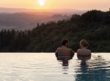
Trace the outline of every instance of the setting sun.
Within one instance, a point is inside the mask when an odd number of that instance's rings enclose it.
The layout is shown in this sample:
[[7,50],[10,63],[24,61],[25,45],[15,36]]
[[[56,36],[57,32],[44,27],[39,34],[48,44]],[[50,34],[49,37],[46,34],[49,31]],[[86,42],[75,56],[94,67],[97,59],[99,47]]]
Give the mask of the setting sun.
[[45,0],[38,0],[38,5],[39,3],[42,7],[45,3]]

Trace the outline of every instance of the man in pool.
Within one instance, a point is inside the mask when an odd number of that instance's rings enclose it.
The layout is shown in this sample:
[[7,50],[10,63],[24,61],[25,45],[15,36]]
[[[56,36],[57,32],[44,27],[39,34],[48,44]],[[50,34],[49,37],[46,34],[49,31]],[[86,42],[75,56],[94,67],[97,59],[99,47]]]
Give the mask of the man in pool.
[[70,48],[68,48],[69,43],[68,39],[63,39],[61,43],[62,43],[62,47],[57,48],[56,53],[55,51],[57,59],[57,60],[61,60],[63,62],[63,66],[68,66],[68,60],[72,59],[74,55],[74,51]]

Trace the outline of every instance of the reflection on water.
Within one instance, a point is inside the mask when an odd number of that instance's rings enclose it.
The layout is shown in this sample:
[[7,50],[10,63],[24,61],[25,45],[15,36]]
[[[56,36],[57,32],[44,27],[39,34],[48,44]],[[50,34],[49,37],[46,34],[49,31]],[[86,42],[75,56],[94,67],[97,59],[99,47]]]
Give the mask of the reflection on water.
[[81,66],[81,68],[75,70],[79,72],[80,73],[76,75],[76,81],[89,81],[87,80],[92,81],[109,81],[110,79],[110,70],[105,69],[107,68],[104,69],[96,67],[98,68],[86,68],[89,66],[85,67],[87,66]]
[[110,81],[110,58],[109,60],[110,55],[106,53],[99,54],[97,53],[92,55],[92,56],[91,60],[87,61],[87,65],[80,65],[80,60],[77,60],[77,56],[75,55],[73,59],[69,61],[69,66],[62,66],[62,63],[56,60],[54,53],[26,53],[16,53],[8,54],[10,53],[5,54],[1,53],[0,56],[0,81]]
[[[92,58],[93,56],[92,60],[89,61],[88,65],[83,66],[79,66],[81,67],[75,69],[76,73],[77,73],[76,77],[76,81],[89,81],[87,80],[92,81],[109,81],[110,79],[110,67],[109,69],[110,65],[110,61],[106,59],[106,61],[105,58],[108,58],[107,56],[110,56],[107,54],[102,54],[102,55],[93,55]],[[105,57],[104,59],[103,55],[105,56]]]

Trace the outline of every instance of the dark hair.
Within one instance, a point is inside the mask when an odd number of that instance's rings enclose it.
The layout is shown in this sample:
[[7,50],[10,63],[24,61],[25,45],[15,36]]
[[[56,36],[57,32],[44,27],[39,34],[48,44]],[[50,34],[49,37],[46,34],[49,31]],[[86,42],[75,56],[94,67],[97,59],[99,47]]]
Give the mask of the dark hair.
[[84,47],[88,47],[89,46],[88,42],[84,39],[83,38],[80,42]]
[[69,42],[68,39],[63,39],[61,43],[63,44],[61,45],[64,45]]

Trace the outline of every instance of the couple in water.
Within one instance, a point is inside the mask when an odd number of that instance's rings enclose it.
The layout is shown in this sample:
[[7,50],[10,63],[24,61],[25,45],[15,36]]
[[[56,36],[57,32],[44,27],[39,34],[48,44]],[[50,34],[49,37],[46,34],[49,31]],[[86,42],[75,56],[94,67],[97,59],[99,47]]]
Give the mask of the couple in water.
[[[68,61],[72,59],[74,57],[74,53],[76,53],[70,48],[68,48],[69,43],[68,39],[66,39],[62,40],[61,44],[62,42],[62,47],[57,48],[56,52],[55,53],[55,54],[57,58],[57,60],[58,60],[62,61],[62,65],[64,66],[68,66]],[[86,61],[90,59],[91,57],[91,51],[88,49],[87,49],[89,45],[87,41],[83,39],[80,41],[80,49],[77,50],[77,57],[80,61],[81,59],[81,65],[86,65]]]

